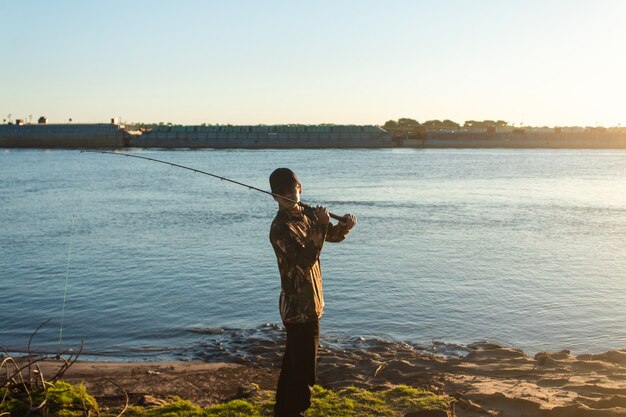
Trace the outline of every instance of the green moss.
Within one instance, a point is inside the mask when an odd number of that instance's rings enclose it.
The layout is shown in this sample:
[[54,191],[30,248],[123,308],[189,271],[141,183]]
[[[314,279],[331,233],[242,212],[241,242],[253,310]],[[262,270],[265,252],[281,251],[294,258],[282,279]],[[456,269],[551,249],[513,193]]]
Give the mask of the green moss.
[[384,400],[380,396],[373,392],[357,388],[348,388],[340,391],[340,395],[353,401],[356,405],[357,411],[366,410],[372,412],[376,411],[380,414],[374,414],[384,416],[389,414],[385,409],[386,405]]
[[234,400],[229,402],[208,407],[204,409],[189,402],[173,396],[168,404],[161,407],[150,408],[136,407],[130,407],[127,411],[125,415],[129,417],[260,417],[266,415],[261,413],[261,405],[243,400]]
[[199,417],[204,416],[204,411],[201,407],[197,406],[190,402],[174,396],[169,398],[167,404],[160,407],[148,408],[135,406],[131,407],[126,411],[125,416],[132,417],[141,417],[145,416],[162,417],[175,417],[180,416]]
[[315,387],[312,407],[306,414],[311,417],[320,417],[330,415],[341,417],[355,417],[359,416],[386,417],[402,416],[407,412],[422,409],[446,409],[450,406],[447,397],[438,396],[429,392],[406,386],[400,386],[387,391],[373,392],[357,388],[349,388],[336,392],[326,390],[320,387]]
[[340,396],[338,392],[327,390],[318,386],[315,386],[313,392],[312,403],[307,415],[311,417],[321,417],[325,416],[346,417],[355,415],[355,402],[350,398]]
[[205,415],[212,417],[253,417],[262,416],[261,410],[258,404],[254,404],[244,400],[234,400],[224,404],[220,404],[207,408]]
[[85,410],[99,411],[98,405],[95,399],[87,393],[86,389],[83,384],[77,385],[72,385],[66,382],[58,381],[47,389],[48,404],[49,403],[56,405],[59,409],[68,408],[78,408],[81,412]]
[[[363,417],[401,417],[407,412],[422,409],[449,409],[451,400],[449,397],[436,395],[428,391],[408,386],[398,386],[390,390],[374,392],[358,388],[349,388],[338,391],[328,390],[316,385],[313,390],[312,405],[307,412],[307,417]],[[274,392],[268,391],[259,391],[250,399],[232,401],[204,408],[199,407],[190,402],[177,397],[167,398],[167,404],[160,407],[148,408],[133,406],[126,411],[125,416],[132,417],[272,417]],[[84,409],[99,411],[96,401],[87,394],[84,386],[58,382],[47,389],[48,403],[48,416],[53,417],[84,417]],[[8,413],[12,416],[24,416],[28,403],[22,399],[9,397],[0,408],[0,414]],[[45,394],[41,393],[35,398],[42,400]],[[107,413],[100,413],[104,417]]]
[[439,409],[444,410],[449,408],[452,400],[449,397],[436,395],[428,391],[417,388],[404,385],[400,385],[382,393],[383,397],[387,403],[397,408],[404,409],[408,411],[412,411],[422,409]]
[[[79,417],[85,415],[85,410],[96,413],[99,411],[98,405],[95,399],[89,395],[83,385],[72,385],[65,382],[58,381],[53,384],[48,384],[46,390],[32,393],[31,396],[33,408],[43,404],[47,415],[50,417]],[[15,416],[24,415],[31,405],[27,396],[25,393],[11,393],[9,392],[2,407],[0,407],[0,413],[7,413],[11,416]],[[3,392],[0,397],[4,395]]]
[[0,415],[5,413],[12,416],[20,414],[23,415],[26,411],[26,405],[19,400],[14,398],[7,398],[0,408]]

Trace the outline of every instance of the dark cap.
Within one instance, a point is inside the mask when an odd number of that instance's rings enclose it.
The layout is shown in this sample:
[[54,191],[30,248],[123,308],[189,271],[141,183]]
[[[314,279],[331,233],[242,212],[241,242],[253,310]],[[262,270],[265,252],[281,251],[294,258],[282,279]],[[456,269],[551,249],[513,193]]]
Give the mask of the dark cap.
[[276,194],[283,195],[287,193],[293,189],[299,182],[297,177],[295,173],[291,170],[287,168],[278,168],[272,172],[269,178],[270,185],[272,193]]

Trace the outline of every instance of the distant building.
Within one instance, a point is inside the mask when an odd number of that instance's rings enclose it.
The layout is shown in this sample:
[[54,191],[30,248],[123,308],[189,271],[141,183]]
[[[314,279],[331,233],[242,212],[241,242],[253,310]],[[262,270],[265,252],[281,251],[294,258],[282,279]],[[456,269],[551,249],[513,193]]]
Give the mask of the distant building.
[[393,146],[390,134],[377,126],[367,125],[277,125],[201,126],[157,126],[142,134],[131,137],[128,146],[135,147],[192,148],[376,148]]

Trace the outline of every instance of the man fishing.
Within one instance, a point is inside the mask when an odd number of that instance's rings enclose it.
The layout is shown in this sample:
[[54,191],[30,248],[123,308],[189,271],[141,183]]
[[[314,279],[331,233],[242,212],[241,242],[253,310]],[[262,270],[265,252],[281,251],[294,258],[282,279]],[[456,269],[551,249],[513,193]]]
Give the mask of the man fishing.
[[324,242],[341,242],[356,224],[356,217],[347,213],[336,226],[330,223],[330,216],[326,207],[311,208],[300,203],[302,187],[295,173],[287,168],[278,168],[269,177],[272,194],[279,205],[279,209],[272,223],[270,231],[270,240],[276,255],[281,281],[281,290],[279,302],[280,312],[287,334],[286,347],[277,388],[274,417],[302,417],[311,404],[311,391],[316,379],[316,365],[319,340],[319,321],[323,313],[324,304],[320,263],[319,258]]

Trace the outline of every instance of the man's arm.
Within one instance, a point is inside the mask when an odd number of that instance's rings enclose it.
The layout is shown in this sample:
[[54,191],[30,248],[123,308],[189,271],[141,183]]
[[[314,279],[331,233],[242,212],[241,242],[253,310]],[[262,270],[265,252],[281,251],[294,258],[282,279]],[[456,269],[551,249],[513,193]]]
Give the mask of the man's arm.
[[356,217],[351,214],[345,214],[343,220],[336,225],[329,223],[328,224],[325,240],[329,242],[339,242],[343,241],[348,234],[351,229],[355,226],[357,221]]

